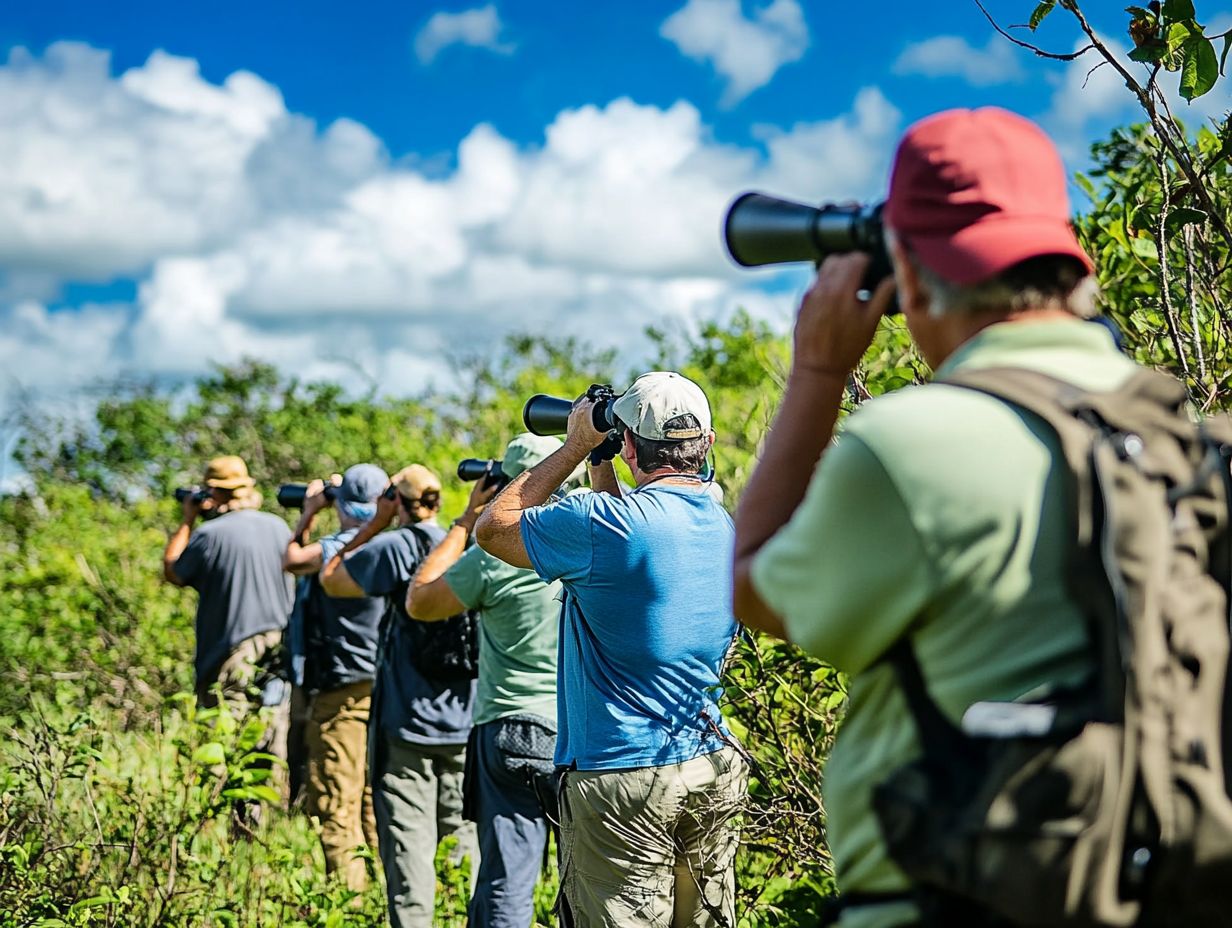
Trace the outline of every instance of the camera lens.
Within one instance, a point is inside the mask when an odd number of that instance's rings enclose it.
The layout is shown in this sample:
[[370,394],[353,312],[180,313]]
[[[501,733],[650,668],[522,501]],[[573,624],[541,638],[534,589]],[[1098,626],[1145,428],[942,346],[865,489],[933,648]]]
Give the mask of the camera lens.
[[285,508],[302,509],[307,493],[307,484],[284,484],[279,487],[276,496],[278,503]]

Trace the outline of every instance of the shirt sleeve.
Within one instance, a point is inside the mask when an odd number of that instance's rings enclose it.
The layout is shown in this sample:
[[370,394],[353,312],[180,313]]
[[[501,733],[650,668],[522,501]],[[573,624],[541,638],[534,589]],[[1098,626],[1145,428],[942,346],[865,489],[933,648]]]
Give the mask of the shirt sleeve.
[[807,651],[850,673],[858,673],[876,661],[918,616],[929,599],[934,581],[925,550],[903,499],[877,456],[857,437],[847,433],[826,452],[796,513],[753,559],[751,580],[760,597],[783,621],[790,638]]
[[582,580],[588,575],[592,564],[592,513],[598,493],[586,493],[567,497],[552,503],[523,511],[520,527],[523,543],[532,566],[541,579],[548,583],[558,580]]
[[[321,549],[322,564],[328,563],[351,539],[355,534],[355,530],[323,536],[319,541]],[[348,561],[348,571],[351,565]]]
[[210,553],[209,534],[198,531],[191,535],[188,544],[174,564],[172,568],[177,578],[183,583],[197,589],[202,579]]
[[410,578],[414,568],[414,558],[400,532],[387,532],[376,537],[348,556],[344,562],[347,572],[361,589],[369,596],[387,595],[393,592],[399,583]]
[[450,589],[459,601],[468,609],[478,608],[484,605],[488,584],[488,573],[485,567],[486,553],[476,545],[469,549],[452,565],[444,573],[443,578]]

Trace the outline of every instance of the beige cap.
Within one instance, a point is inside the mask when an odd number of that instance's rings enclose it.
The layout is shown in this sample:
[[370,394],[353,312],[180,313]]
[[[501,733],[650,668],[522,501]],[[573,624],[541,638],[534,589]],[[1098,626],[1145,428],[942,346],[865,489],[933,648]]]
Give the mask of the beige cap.
[[256,483],[249,474],[245,462],[238,456],[231,455],[216,457],[209,462],[205,471],[204,482],[206,486],[223,489],[235,489],[251,487]]
[[433,491],[439,494],[441,487],[441,483],[437,475],[427,468],[419,464],[411,464],[394,475],[391,480],[400,494],[412,500],[420,500],[424,494]]
[[643,374],[636,380],[626,393],[615,401],[613,408],[614,414],[640,437],[657,441],[681,441],[699,438],[711,431],[711,412],[706,396],[699,386],[679,373],[667,371],[656,371]]

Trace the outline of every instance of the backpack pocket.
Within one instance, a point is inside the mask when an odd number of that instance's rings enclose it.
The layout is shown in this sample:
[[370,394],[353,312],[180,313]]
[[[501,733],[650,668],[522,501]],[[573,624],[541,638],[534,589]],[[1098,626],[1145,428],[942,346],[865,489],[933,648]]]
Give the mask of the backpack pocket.
[[1132,784],[1122,783],[1123,728],[1090,722],[1068,741],[1053,738],[969,739],[967,755],[941,767],[924,759],[902,767],[874,789],[873,806],[891,856],[914,883],[936,893],[971,900],[1017,924],[1031,926],[1132,924],[1118,920],[1116,911],[1124,848],[1112,846],[1115,826],[1132,798]]

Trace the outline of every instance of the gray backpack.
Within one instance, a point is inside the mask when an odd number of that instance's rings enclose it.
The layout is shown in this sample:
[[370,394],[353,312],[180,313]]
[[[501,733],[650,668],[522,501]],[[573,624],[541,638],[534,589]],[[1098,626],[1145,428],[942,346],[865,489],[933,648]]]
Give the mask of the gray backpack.
[[932,702],[909,638],[888,653],[922,738],[925,755],[876,786],[873,805],[892,857],[912,880],[926,923],[1043,926],[1223,926],[1232,923],[1232,743],[1229,668],[1232,565],[1228,514],[1232,497],[1232,426],[1225,416],[1194,423],[1180,382],[1145,369],[1116,392],[1091,393],[1032,371],[1001,369],[964,373],[944,381],[992,395],[1042,420],[1057,434],[1068,468],[1071,593],[1087,616],[1096,672],[1088,684],[1035,705],[1011,704],[1003,730],[972,736],[951,723]]

